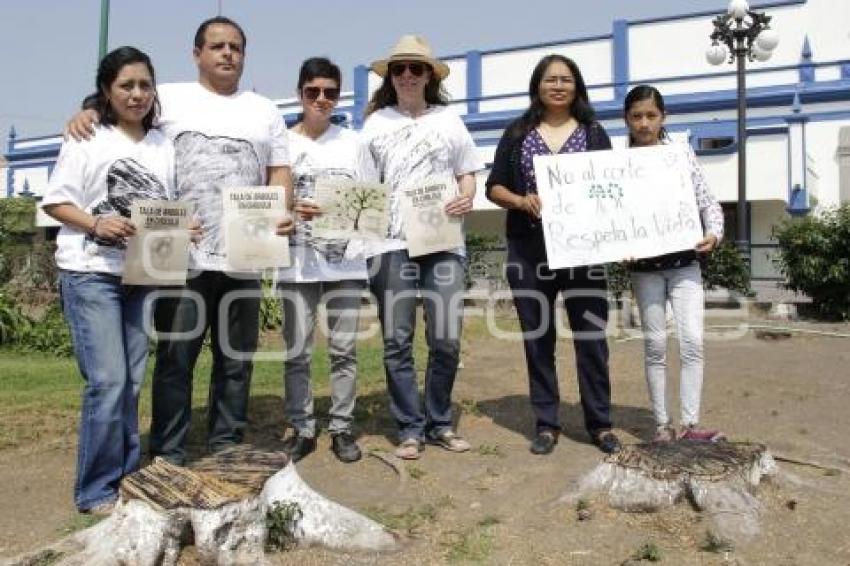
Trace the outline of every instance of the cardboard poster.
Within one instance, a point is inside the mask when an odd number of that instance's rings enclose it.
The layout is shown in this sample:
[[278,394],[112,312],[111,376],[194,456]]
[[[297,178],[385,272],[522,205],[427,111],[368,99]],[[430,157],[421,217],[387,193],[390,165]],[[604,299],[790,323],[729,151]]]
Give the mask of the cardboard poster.
[[534,157],[534,166],[539,195],[542,202],[542,221],[549,267],[554,269],[621,261],[628,258],[645,258],[693,248],[704,235],[685,148],[678,143],[648,147],[586,152]]
[[449,178],[430,178],[416,186],[402,190],[401,208],[405,233],[410,257],[416,257],[427,254],[455,249],[464,245],[463,226],[463,218],[450,216],[445,211],[446,204],[457,195],[458,190],[456,180]]
[[188,230],[190,211],[187,203],[177,201],[155,200],[139,200],[131,204],[131,220],[136,228],[136,235],[128,239],[122,283],[127,285],[180,286],[185,284],[188,265],[190,240]]
[[288,267],[290,263],[288,237],[275,235],[276,228],[281,219],[290,213],[287,208],[285,187],[280,186],[249,186],[228,188],[223,191],[223,212],[224,248],[229,268],[235,271],[253,271],[267,268]]
[[316,179],[314,199],[323,212],[312,220],[312,236],[319,238],[344,240],[359,239],[374,240],[386,238],[389,221],[389,206],[388,202],[389,186],[385,184],[360,182],[348,179]]

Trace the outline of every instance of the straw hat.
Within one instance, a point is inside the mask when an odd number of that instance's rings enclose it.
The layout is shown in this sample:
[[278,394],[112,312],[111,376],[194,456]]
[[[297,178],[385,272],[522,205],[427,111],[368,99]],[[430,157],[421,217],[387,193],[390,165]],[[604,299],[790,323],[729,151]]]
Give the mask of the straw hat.
[[431,66],[436,77],[441,80],[445,79],[449,75],[450,69],[446,64],[433,57],[430,46],[424,38],[416,35],[403,35],[393,48],[388,58],[374,61],[371,65],[371,69],[377,74],[382,77],[386,76],[390,64],[397,61],[420,61],[426,63]]

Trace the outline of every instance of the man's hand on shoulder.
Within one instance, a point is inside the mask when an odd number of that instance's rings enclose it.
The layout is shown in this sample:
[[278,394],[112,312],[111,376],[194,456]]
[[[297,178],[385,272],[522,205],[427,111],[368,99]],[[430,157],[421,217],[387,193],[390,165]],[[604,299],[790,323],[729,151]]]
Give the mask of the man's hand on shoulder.
[[94,135],[95,131],[95,127],[100,121],[100,117],[96,110],[90,109],[84,109],[75,114],[67,123],[64,129],[64,139],[72,138],[77,141],[90,140]]

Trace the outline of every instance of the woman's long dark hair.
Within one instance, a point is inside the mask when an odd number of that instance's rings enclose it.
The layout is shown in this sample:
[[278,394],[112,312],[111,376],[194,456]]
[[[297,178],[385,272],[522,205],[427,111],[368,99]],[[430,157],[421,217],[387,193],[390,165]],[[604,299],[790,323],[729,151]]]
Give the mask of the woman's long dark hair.
[[107,94],[123,67],[130,64],[141,63],[145,64],[153,81],[154,93],[154,100],[151,109],[142,120],[142,126],[146,132],[153,128],[160,114],[160,105],[156,89],[155,73],[150,58],[143,52],[133,47],[125,46],[116,49],[105,55],[99,64],[96,79],[96,93],[87,98],[87,102],[91,99],[92,105],[85,104],[84,107],[93,108],[99,115],[101,124],[115,125],[118,119],[108,100]]
[[571,59],[559,54],[550,54],[542,58],[536,65],[531,75],[529,83],[529,91],[530,104],[528,108],[511,126],[510,135],[515,139],[524,137],[542,121],[545,109],[539,95],[540,85],[547,69],[552,63],[559,62],[564,64],[571,70],[575,83],[575,96],[570,108],[570,113],[580,124],[589,125],[594,119],[595,113],[590,103],[585,82],[577,64]]
[[[624,117],[627,118],[629,111],[634,104],[651,98],[662,115],[666,115],[664,100],[658,89],[650,85],[639,85],[632,88],[628,93],[624,101]],[[659,131],[658,139],[663,140],[669,137],[665,127],[663,125]],[[634,143],[633,136],[629,132],[629,147]]]
[[[388,68],[387,72],[380,87],[375,92],[372,96],[366,108],[364,115],[367,117],[372,113],[385,107],[394,106],[398,104],[397,94],[392,84],[391,74]],[[428,105],[442,105],[444,106],[448,104],[448,95],[443,85],[441,80],[436,77],[433,69],[428,65],[430,72],[430,78],[424,89],[424,96],[425,100]]]

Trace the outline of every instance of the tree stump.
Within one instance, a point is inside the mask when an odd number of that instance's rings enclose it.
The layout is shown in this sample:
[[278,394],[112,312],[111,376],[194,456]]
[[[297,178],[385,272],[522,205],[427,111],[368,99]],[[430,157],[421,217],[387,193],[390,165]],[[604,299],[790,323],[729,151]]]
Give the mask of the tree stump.
[[611,455],[579,481],[577,490],[566,496],[566,500],[576,500],[594,493],[603,493],[612,507],[631,512],[653,512],[688,498],[698,510],[708,513],[717,536],[737,542],[746,542],[759,532],[760,504],[755,494],[763,476],[774,476],[778,470],[773,458],[763,445],[748,443],[713,442],[680,440],[673,442],[648,443],[624,446],[621,452]]
[[12,564],[25,565],[40,556],[50,555],[55,563],[69,565],[175,565],[184,545],[194,544],[202,564],[265,564],[264,548],[267,534],[266,512],[277,503],[296,505],[299,511],[290,536],[300,544],[317,544],[343,550],[386,551],[396,547],[396,538],[379,524],[318,494],[302,481],[287,454],[262,452],[246,447],[238,447],[195,462],[188,467],[180,467],[158,458],[150,465],[124,478],[121,485],[119,503],[111,516],[95,526],[70,536],[54,545],[14,560]]

